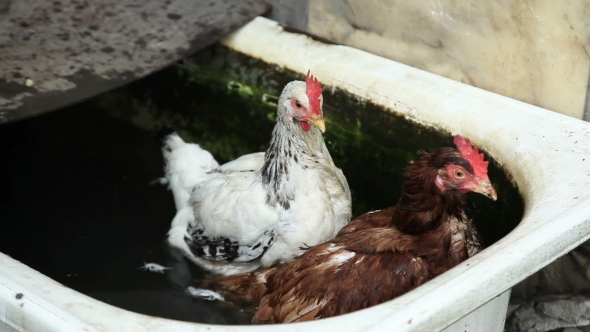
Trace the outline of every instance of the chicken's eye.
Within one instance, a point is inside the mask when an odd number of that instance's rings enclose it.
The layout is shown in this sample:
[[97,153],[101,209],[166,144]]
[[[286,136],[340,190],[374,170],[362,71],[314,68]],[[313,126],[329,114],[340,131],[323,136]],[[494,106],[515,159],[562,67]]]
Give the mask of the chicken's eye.
[[461,179],[464,178],[465,174],[462,170],[456,169],[453,173],[455,178],[457,179]]
[[302,108],[302,104],[298,101],[297,100],[295,104],[297,108]]

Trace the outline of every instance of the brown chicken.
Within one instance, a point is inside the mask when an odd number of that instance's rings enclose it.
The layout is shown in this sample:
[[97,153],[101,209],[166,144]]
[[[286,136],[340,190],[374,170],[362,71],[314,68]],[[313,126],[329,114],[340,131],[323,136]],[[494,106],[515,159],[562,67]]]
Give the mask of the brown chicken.
[[440,148],[431,153],[423,153],[421,157],[407,167],[401,197],[396,206],[379,211],[367,213],[358,217],[340,231],[337,237],[325,243],[314,246],[294,260],[279,266],[248,273],[197,281],[192,291],[195,296],[222,299],[256,308],[253,323],[283,323],[312,320],[339,315],[369,307],[395,298],[417,287],[460,263],[483,249],[482,239],[466,213],[465,193],[470,192],[481,193],[495,201],[497,195],[487,176],[488,163],[471,143],[460,136],[455,136],[454,142],[457,148]]

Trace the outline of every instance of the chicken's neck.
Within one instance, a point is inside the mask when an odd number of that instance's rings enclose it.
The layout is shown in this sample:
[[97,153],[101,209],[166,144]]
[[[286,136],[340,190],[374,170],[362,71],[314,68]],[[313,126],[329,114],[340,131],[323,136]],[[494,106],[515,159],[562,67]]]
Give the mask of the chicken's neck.
[[269,147],[265,154],[265,160],[264,164],[259,172],[262,182],[267,192],[267,204],[272,205],[280,204],[287,211],[290,207],[290,203],[294,198],[294,192],[295,188],[290,177],[293,167],[298,167],[306,169],[313,168],[316,163],[329,163],[333,166],[333,162],[326,147],[321,133],[317,128],[312,126],[306,133],[301,129],[301,125],[297,122],[289,119],[285,116],[279,116],[277,123],[273,129],[271,142]]
[[418,161],[411,166],[407,171],[404,183],[402,187],[402,194],[397,204],[392,219],[393,226],[402,231],[409,234],[417,234],[429,231],[438,227],[442,221],[447,220],[454,217],[458,220],[468,222],[465,212],[466,208],[466,203],[464,195],[456,191],[449,191],[441,192],[434,183],[437,173],[436,169],[432,169]]

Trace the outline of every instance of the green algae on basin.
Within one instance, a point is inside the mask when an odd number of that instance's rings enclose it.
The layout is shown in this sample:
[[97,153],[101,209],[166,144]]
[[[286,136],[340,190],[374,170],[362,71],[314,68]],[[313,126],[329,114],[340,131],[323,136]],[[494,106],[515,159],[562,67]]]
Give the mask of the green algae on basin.
[[[112,110],[108,105],[116,100],[129,104],[129,108],[115,108],[125,110],[116,114],[146,129],[157,131],[163,124],[176,128],[187,141],[197,142],[210,151],[222,163],[247,153],[266,150],[276,115],[276,101],[284,85],[295,79],[303,80],[303,76],[232,51],[223,46],[215,45],[174,66],[102,98],[105,109]],[[325,140],[335,162],[342,169],[348,180],[353,195],[353,215],[394,205],[398,201],[404,167],[423,150],[429,151],[441,146],[452,146],[452,136],[418,124],[330,86],[324,86],[324,114],[327,125]],[[513,184],[492,159],[490,165],[489,176],[498,192],[499,199],[495,203],[478,194],[469,194],[469,212],[483,235],[487,246],[492,244],[512,230],[522,218],[524,202]]]

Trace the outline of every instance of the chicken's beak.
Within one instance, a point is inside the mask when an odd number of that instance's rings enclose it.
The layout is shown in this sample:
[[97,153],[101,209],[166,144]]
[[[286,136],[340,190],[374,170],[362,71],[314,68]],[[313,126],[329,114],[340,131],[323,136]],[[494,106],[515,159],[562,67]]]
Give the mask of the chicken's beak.
[[474,187],[474,192],[482,194],[495,201],[497,200],[497,195],[496,191],[492,185],[489,180],[480,180],[479,182],[478,180],[478,184],[475,189]]
[[325,123],[323,117],[319,116],[320,117],[313,117],[307,121],[309,122],[309,123],[315,126],[323,133],[325,132]]

